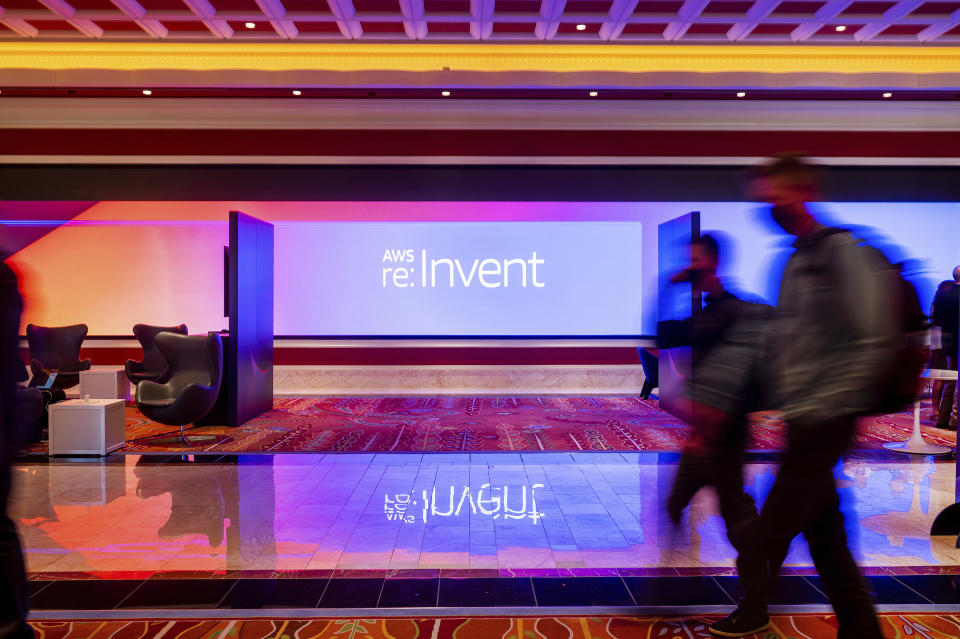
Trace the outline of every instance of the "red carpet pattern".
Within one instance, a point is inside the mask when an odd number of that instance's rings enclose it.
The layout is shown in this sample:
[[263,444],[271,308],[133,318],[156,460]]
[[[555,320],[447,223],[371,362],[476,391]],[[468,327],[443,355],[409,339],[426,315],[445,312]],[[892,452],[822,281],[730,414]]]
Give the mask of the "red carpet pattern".
[[[239,453],[334,452],[474,452],[679,451],[689,431],[685,424],[658,408],[655,400],[643,400],[633,396],[531,396],[527,397],[440,397],[274,398],[274,409],[238,428],[202,427],[191,432],[217,435],[219,439],[197,446],[157,445],[143,439],[173,430],[146,419],[134,406],[127,406],[127,443],[120,453],[182,452]],[[912,427],[912,411],[863,420],[858,438],[857,449],[877,449],[882,443],[907,439]],[[783,446],[783,423],[775,413],[757,413],[752,420],[752,449],[773,450]],[[956,433],[934,428],[928,421],[923,432],[930,442],[951,446],[956,445]],[[29,452],[46,454],[46,444],[36,444]]]
[[[32,622],[38,639],[87,639],[103,637],[114,639],[157,639],[164,637],[183,639],[289,639],[293,638],[336,639],[485,639],[502,638],[551,639],[705,639],[711,636],[706,628],[716,617],[474,617],[460,618],[310,619],[204,620],[66,621]],[[914,614],[883,614],[881,620],[885,636],[890,639],[908,636],[924,637],[928,639],[954,639],[960,635],[960,618],[954,615]],[[819,639],[836,636],[836,619],[830,615],[802,614],[773,616],[771,629],[752,635],[752,639]]]

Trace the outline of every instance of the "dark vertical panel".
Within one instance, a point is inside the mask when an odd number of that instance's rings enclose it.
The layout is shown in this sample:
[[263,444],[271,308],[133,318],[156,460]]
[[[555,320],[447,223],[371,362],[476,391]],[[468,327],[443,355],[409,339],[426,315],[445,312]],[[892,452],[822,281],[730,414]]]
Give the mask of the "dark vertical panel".
[[225,318],[230,318],[230,297],[229,297],[231,273],[230,264],[230,246],[223,246],[223,314]]
[[227,353],[229,400],[228,424],[238,426],[272,408],[273,388],[273,290],[274,241],[273,225],[236,211],[230,211],[230,332]]
[[[673,274],[688,266],[690,262],[689,244],[700,235],[700,212],[692,212],[658,225],[658,321],[686,319],[699,311],[702,304],[700,292],[687,283],[671,284],[669,280]],[[680,398],[682,378],[689,377],[690,370],[684,370],[690,365],[689,347],[683,347],[659,351],[659,406],[674,414],[676,403]]]
[[692,241],[700,236],[700,214],[697,210],[658,225],[658,321],[673,319],[686,319],[699,309],[699,296],[695,296],[690,283],[671,284],[669,280],[677,272],[689,266],[690,260],[689,248]]

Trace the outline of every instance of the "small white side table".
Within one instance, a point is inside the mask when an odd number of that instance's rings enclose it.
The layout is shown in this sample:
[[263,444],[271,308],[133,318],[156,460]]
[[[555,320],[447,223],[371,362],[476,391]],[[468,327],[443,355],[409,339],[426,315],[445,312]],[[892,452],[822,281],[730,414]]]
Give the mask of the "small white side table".
[[95,399],[120,399],[129,400],[130,396],[129,384],[124,369],[107,368],[80,371],[80,398],[89,397]]
[[125,432],[124,399],[90,399],[88,400],[68,400],[51,405],[49,409],[49,455],[98,455],[103,456],[123,446]]
[[[898,452],[913,454],[940,455],[948,454],[952,451],[950,447],[930,443],[923,439],[920,427],[921,402],[917,400],[914,405],[914,421],[911,436],[908,440],[900,442],[883,443],[884,448]],[[958,371],[936,369],[929,369],[921,375],[926,380],[956,381],[958,377]]]

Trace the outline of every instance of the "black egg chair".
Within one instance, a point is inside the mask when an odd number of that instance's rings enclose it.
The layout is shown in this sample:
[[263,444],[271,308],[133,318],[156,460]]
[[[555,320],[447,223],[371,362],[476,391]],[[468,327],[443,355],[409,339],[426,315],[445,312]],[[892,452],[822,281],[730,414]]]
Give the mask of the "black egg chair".
[[140,343],[143,350],[143,357],[142,361],[132,360],[127,360],[125,364],[126,377],[135,385],[143,381],[152,381],[161,383],[165,381],[170,369],[168,362],[156,345],[155,338],[160,332],[172,332],[187,335],[187,327],[183,324],[171,327],[136,324],[133,328],[133,333]]
[[658,357],[652,354],[645,348],[640,347],[638,350],[641,363],[645,378],[643,384],[640,395],[641,399],[649,399],[653,389],[658,387],[659,383],[658,377],[659,367]]
[[50,372],[56,372],[57,376],[52,385],[52,389],[66,389],[79,384],[79,372],[91,369],[91,359],[79,360],[79,354],[83,341],[87,334],[88,328],[85,324],[81,324],[59,327],[46,327],[28,324],[26,331],[31,360],[30,368],[34,379],[44,380]]
[[154,341],[171,368],[163,384],[146,380],[137,385],[135,398],[138,409],[148,418],[163,424],[180,426],[179,437],[164,439],[151,439],[151,443],[189,444],[213,440],[218,437],[211,435],[187,436],[184,432],[186,424],[193,424],[208,414],[216,402],[221,385],[223,356],[221,338],[217,333],[189,336],[172,332],[159,332]]

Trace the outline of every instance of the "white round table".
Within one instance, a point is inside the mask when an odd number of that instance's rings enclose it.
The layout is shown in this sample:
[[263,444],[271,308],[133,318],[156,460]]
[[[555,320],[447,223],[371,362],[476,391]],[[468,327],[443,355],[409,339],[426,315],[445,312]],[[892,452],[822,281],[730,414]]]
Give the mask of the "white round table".
[[[914,419],[913,430],[909,439],[902,442],[883,443],[884,448],[898,452],[911,454],[942,455],[949,454],[952,449],[946,446],[930,443],[923,439],[920,427],[921,400],[917,399],[914,406]],[[922,374],[922,378],[932,381],[936,380],[951,381],[956,381],[958,377],[958,371],[935,369],[929,369]]]

